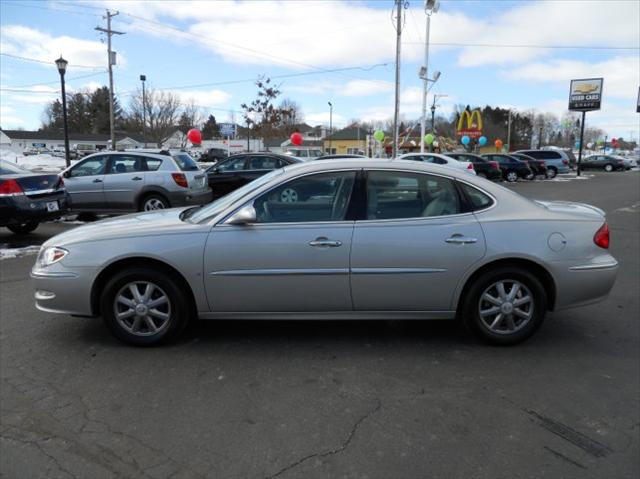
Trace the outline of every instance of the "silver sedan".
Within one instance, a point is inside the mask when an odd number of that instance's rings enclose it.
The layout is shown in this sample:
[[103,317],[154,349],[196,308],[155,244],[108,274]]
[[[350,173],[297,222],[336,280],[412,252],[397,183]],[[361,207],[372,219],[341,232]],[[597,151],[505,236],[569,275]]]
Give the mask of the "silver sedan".
[[331,160],[294,165],[272,172],[206,206],[142,213],[93,223],[56,236],[44,244],[32,272],[37,307],[43,311],[101,318],[119,339],[135,345],[152,345],[175,337],[191,319],[388,319],[460,319],[483,340],[498,344],[513,344],[528,338],[540,327],[547,311],[593,303],[606,297],[615,281],[619,263],[608,253],[609,233],[603,211],[585,204],[531,201],[492,182],[452,169],[413,161],[359,160]]

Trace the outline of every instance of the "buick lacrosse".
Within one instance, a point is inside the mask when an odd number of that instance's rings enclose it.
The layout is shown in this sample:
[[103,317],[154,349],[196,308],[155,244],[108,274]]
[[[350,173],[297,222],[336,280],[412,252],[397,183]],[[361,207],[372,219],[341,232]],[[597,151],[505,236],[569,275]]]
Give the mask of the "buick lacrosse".
[[52,238],[44,244],[32,270],[37,308],[46,312],[101,317],[114,335],[134,345],[152,345],[175,337],[191,319],[459,319],[484,340],[498,344],[514,344],[532,335],[541,326],[546,312],[596,302],[606,297],[615,281],[619,263],[608,253],[609,233],[603,210],[585,204],[533,201],[489,181],[449,168],[411,161],[341,159],[297,164],[273,171],[208,205],[135,214],[85,225]]

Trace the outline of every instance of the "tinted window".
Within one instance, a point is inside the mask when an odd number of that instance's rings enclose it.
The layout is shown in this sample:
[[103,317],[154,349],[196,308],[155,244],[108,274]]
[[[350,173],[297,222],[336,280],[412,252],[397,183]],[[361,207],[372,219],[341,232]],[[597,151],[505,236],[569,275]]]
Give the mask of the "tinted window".
[[536,150],[532,151],[527,151],[523,153],[528,156],[532,157],[536,159],[544,159],[542,160],[551,159],[560,159],[563,157],[558,153],[553,151],[543,150]]
[[108,156],[96,156],[84,161],[77,165],[73,167],[70,171],[70,176],[74,177],[89,176],[100,175],[104,174]]
[[461,212],[459,198],[452,180],[435,176],[412,173],[372,171],[368,173],[367,186],[367,219],[393,219],[426,217],[456,214]]
[[147,170],[152,171],[154,171],[158,170],[162,163],[162,160],[151,158],[146,158],[146,162]]
[[222,172],[229,172],[240,171],[245,169],[245,163],[246,157],[240,156],[220,163],[215,167]]
[[494,202],[489,196],[477,189],[471,186],[464,183],[459,183],[471,207],[471,211],[475,211],[487,208]]
[[173,158],[179,166],[180,170],[185,171],[197,171],[199,168],[197,164],[193,158],[189,155],[185,153],[179,153],[172,156]]
[[444,159],[436,156],[430,155],[426,155],[426,159],[425,161],[436,164],[441,164],[439,165],[447,164],[447,161]]
[[250,157],[248,169],[253,170],[272,170],[281,167],[281,161],[277,158],[266,156],[253,156],[255,157]]
[[109,173],[114,174],[120,173],[124,173],[139,172],[144,171],[144,159],[139,156],[134,156],[117,155],[113,156]]
[[332,172],[305,176],[290,181],[277,187],[261,196],[254,201],[258,223],[301,222],[340,221],[344,220],[355,180],[355,172]]

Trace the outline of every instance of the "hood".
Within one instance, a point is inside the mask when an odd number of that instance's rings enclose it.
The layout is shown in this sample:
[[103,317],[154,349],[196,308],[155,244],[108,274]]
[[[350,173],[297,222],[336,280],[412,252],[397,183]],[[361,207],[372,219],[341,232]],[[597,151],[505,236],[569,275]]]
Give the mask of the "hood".
[[186,208],[177,208],[134,214],[106,219],[81,226],[58,235],[48,240],[43,246],[62,246],[77,243],[108,239],[127,238],[151,235],[155,236],[182,233],[189,229],[200,230],[208,226],[184,222],[179,218],[180,214]]
[[598,219],[604,220],[605,216],[605,212],[599,208],[588,204],[562,201],[549,201],[533,200],[538,204],[553,212],[574,214],[585,218]]

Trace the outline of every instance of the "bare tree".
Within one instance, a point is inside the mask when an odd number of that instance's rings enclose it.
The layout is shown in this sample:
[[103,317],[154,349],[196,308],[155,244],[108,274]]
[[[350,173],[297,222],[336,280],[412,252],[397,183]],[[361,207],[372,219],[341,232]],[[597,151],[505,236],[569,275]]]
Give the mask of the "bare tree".
[[143,132],[143,110],[146,117],[146,134],[148,139],[155,143],[160,147],[165,139],[173,132],[177,124],[181,107],[181,103],[178,96],[169,92],[161,91],[153,89],[147,89],[146,92],[144,106],[141,89],[131,99],[127,121],[128,129],[139,132]]
[[285,98],[280,102],[279,108],[283,113],[281,124],[281,126],[285,133],[291,133],[296,126],[302,123],[304,119],[300,105],[291,99]]
[[249,129],[253,132],[252,136],[257,137],[259,136],[265,139],[273,138],[280,134],[279,128],[282,124],[283,120],[288,116],[288,111],[283,110],[279,107],[273,106],[281,92],[278,86],[273,85],[270,78],[260,77],[256,82],[256,86],[258,87],[257,98],[248,104],[244,103],[241,106],[244,111],[244,119]]

